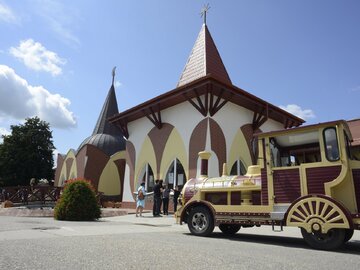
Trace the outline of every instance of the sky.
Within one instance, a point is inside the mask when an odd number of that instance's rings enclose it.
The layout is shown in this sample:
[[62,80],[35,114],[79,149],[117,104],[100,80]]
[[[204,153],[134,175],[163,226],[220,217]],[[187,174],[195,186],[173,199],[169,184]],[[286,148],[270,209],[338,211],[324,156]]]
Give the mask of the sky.
[[67,153],[70,148],[76,149],[86,137],[91,135],[112,81],[111,72],[116,65],[115,85],[119,111],[123,111],[175,88],[203,23],[200,13],[202,7],[209,2],[210,8],[207,17],[207,24],[233,84],[262,99],[286,110],[304,119],[309,124],[340,119],[350,120],[360,117],[360,1],[342,0],[272,0],[182,1],[166,0],[108,0],[104,1],[72,0],[55,1],[35,0],[0,0],[0,134],[10,134],[10,126],[24,123],[25,118],[37,116],[51,124],[56,152]]

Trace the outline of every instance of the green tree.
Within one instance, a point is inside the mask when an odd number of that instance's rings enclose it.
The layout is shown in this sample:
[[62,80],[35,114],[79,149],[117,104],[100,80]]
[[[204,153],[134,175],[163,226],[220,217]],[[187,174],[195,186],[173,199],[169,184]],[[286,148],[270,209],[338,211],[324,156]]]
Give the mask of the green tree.
[[52,135],[49,124],[46,122],[41,120],[37,117],[27,118],[25,124],[21,125],[11,125],[11,135],[3,136],[3,142],[0,146],[0,185],[7,186],[28,185],[31,178],[41,179],[39,178],[54,179],[54,172],[53,168],[54,164],[53,157],[53,151],[55,148],[53,144]]

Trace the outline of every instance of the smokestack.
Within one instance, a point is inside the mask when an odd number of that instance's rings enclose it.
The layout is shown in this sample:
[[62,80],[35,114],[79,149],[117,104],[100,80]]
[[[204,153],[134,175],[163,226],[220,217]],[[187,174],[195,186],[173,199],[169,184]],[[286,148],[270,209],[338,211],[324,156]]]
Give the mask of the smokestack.
[[201,164],[200,175],[201,173],[200,177],[208,177],[208,159],[210,158],[211,154],[210,152],[202,151],[203,152],[199,152],[199,154],[198,154],[201,160]]

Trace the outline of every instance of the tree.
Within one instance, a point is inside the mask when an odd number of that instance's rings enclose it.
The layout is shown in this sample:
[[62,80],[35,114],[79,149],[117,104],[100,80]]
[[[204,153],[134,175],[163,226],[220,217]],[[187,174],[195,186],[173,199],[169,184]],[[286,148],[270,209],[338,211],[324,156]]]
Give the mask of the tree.
[[54,164],[53,157],[53,151],[55,148],[53,144],[52,135],[49,124],[45,121],[41,121],[38,117],[27,118],[25,124],[21,125],[11,125],[11,134],[3,136],[3,142],[0,146],[0,185],[5,186],[28,185],[31,178],[41,179],[39,178],[54,179],[54,172],[53,168]]

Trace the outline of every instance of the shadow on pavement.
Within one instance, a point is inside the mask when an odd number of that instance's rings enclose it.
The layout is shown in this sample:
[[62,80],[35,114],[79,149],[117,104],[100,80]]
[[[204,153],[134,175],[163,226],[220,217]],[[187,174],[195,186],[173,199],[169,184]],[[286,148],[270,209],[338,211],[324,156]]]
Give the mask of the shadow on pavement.
[[[281,246],[291,248],[302,248],[312,250],[312,248],[308,246],[302,238],[291,237],[277,236],[262,235],[254,234],[244,234],[238,233],[232,236],[227,236],[222,233],[214,232],[209,236],[207,236],[211,238],[226,239],[233,241],[253,243],[257,243],[267,245]],[[360,241],[356,240],[350,241],[345,244],[337,250],[329,251],[324,252],[331,252],[351,254],[360,255]],[[194,236],[189,233],[183,233],[187,235],[194,237],[198,237],[199,236]]]

